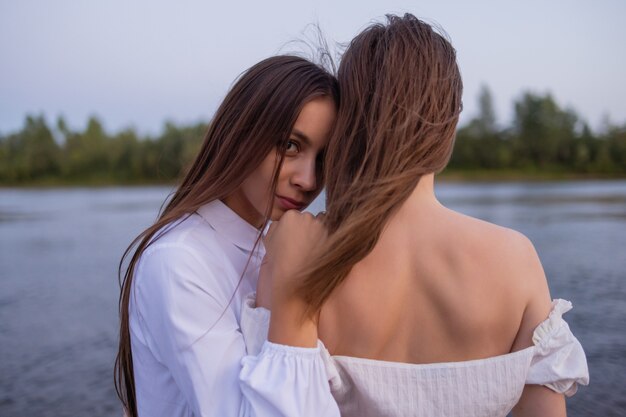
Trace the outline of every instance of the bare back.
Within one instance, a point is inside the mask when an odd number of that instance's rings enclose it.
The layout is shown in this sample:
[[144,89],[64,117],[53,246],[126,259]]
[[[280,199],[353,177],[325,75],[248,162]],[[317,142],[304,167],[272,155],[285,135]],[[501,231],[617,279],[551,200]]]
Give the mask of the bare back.
[[504,354],[530,346],[532,329],[547,316],[550,306],[550,298],[544,274],[532,244],[520,233],[457,213],[444,207],[435,200],[431,184],[420,185],[390,220],[373,251],[353,268],[346,280],[337,288],[321,311],[318,334],[332,354],[411,363],[450,362],[484,358]]

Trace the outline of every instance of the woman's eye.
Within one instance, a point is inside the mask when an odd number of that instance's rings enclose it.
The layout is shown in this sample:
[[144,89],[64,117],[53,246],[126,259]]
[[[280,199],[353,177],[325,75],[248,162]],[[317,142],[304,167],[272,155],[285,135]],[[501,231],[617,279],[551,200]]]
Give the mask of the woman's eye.
[[290,140],[289,140],[286,147],[286,151],[289,153],[295,153],[299,152],[300,148],[298,143],[294,141]]

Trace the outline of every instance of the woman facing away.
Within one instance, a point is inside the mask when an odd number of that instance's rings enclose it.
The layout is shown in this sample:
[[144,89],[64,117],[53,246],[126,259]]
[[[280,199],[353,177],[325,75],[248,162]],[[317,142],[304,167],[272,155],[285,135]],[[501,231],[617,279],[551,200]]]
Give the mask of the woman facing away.
[[[215,416],[338,415],[337,406],[330,395],[322,361],[315,349],[302,349],[275,344],[271,352],[256,357],[258,366],[246,368],[255,372],[255,378],[240,379],[241,362],[247,351],[241,329],[243,296],[255,290],[260,262],[264,254],[261,233],[269,219],[276,220],[287,210],[305,208],[319,192],[322,186],[321,165],[324,150],[335,118],[338,95],[336,79],[322,68],[304,59],[291,56],[276,56],[258,63],[243,74],[228,93],[211,122],[201,149],[191,168],[156,222],[142,233],[126,251],[124,258],[132,253],[123,280],[120,301],[121,320],[119,350],[116,362],[116,388],[128,416],[166,417]],[[256,386],[270,386],[283,395],[273,398],[263,397]],[[327,402],[327,413],[320,413],[317,407]],[[316,384],[322,388],[309,392],[308,387]]]
[[[520,233],[454,212],[441,204],[434,194],[434,174],[445,168],[452,151],[461,106],[462,84],[453,46],[429,25],[408,14],[403,17],[389,16],[386,24],[373,24],[352,40],[341,61],[338,76],[342,96],[336,126],[327,149],[326,176],[327,213],[324,221],[290,211],[270,231],[266,241],[267,253],[258,288],[257,305],[271,307],[268,341],[312,347],[321,338],[331,389],[344,417],[393,416],[504,416],[512,410],[515,416],[565,416],[564,395],[574,395],[578,384],[588,384],[588,373],[584,351],[561,316],[572,307],[564,300],[552,301],[542,267],[532,243]],[[258,311],[247,309],[243,315],[259,315]]]

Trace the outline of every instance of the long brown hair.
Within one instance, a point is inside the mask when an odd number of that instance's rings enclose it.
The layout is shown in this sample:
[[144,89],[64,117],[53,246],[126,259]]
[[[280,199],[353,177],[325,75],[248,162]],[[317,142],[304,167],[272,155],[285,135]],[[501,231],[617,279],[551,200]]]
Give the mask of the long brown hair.
[[325,166],[326,176],[327,215],[324,220],[329,230],[329,238],[321,256],[305,270],[301,294],[309,305],[309,313],[316,314],[330,294],[346,277],[354,265],[371,252],[391,214],[408,198],[423,174],[440,172],[448,163],[453,147],[456,126],[462,107],[462,81],[456,61],[456,53],[450,43],[429,25],[410,14],[401,17],[388,15],[386,24],[373,24],[361,32],[349,45],[342,58],[338,73],[341,98],[335,129],[328,146]]
[[[151,243],[159,237],[159,231],[176,220],[192,214],[201,206],[216,199],[222,199],[232,194],[270,152],[276,151],[279,157],[271,187],[274,191],[290,133],[298,115],[305,104],[316,97],[329,96],[338,102],[338,91],[336,79],[325,69],[303,58],[292,56],[276,56],[261,61],[242,74],[222,102],[210,124],[200,151],[181,183],[161,213],[157,221],[138,236],[125,251],[119,266],[121,291],[119,302],[120,324],[119,347],[115,365],[115,384],[117,393],[128,416],[137,417],[137,411],[129,323],[129,303],[135,267],[141,255]],[[123,264],[132,252],[130,259],[122,277]]]

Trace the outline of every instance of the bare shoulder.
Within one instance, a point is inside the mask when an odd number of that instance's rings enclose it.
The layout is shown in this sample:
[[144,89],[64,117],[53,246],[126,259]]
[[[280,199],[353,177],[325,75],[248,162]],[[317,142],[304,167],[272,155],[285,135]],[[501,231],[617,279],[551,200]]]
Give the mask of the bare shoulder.
[[464,241],[463,248],[470,253],[472,257],[488,267],[492,277],[501,285],[505,286],[510,297],[514,297],[516,302],[511,303],[523,309],[517,335],[512,350],[517,350],[530,346],[532,342],[532,334],[537,325],[547,317],[551,307],[551,299],[547,279],[538,254],[531,240],[519,231],[497,225],[455,212],[458,220],[459,239]]
[[464,260],[463,265],[470,265],[469,269],[483,275],[494,284],[505,287],[508,294],[514,294],[518,305],[527,305],[533,298],[540,297],[549,300],[549,295],[546,277],[538,254],[531,240],[520,232],[509,228],[497,225],[456,212],[450,210],[450,227],[449,234],[454,234],[454,244],[457,248],[459,258]]
[[452,227],[457,230],[460,240],[464,241],[465,247],[473,252],[481,252],[490,257],[506,263],[507,269],[520,272],[513,275],[520,276],[527,275],[529,279],[543,277],[543,270],[534,246],[528,237],[518,231],[456,212],[450,210],[452,219],[454,218]]

